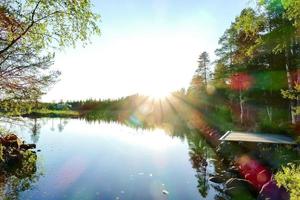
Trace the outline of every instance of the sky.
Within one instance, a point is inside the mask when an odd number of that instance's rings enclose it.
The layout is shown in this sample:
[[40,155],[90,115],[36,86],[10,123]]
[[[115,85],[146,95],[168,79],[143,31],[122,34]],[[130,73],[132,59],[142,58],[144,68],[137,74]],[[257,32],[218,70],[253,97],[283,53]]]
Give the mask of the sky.
[[249,0],[93,0],[94,11],[102,16],[99,25],[102,32],[100,36],[92,36],[90,44],[84,47],[78,44],[76,48],[68,48],[56,53],[55,63],[53,68],[61,71],[60,81],[54,85],[42,99],[44,101],[76,100],[92,98],[97,99],[113,99],[138,93],[155,97],[163,97],[172,92],[188,86],[197,67],[197,60],[201,52],[206,51],[210,54],[211,60],[215,60],[214,51],[218,46],[218,40],[242,9],[250,5]]

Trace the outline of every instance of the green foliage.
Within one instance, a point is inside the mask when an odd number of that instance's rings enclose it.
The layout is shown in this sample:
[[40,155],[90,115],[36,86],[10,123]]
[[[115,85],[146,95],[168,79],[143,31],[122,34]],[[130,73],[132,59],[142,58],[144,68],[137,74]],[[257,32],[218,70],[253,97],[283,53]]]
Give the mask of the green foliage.
[[269,18],[268,27],[272,30],[268,32],[264,38],[264,42],[271,47],[274,53],[277,54],[284,52],[288,48],[290,47],[290,43],[291,39],[297,32],[297,18],[300,12],[299,8],[292,7],[299,5],[299,0],[294,0],[292,4],[290,0],[261,0],[260,3],[261,6],[266,12],[263,14]]
[[209,72],[209,67],[210,63],[209,54],[205,51],[201,53],[198,60],[198,68],[196,70],[195,76],[200,76],[204,83],[205,88],[207,85],[210,73]]
[[[284,98],[292,100],[297,100],[299,98],[300,94],[300,84],[295,84],[294,88],[290,90],[281,90],[281,92]],[[295,106],[297,107],[293,107],[293,112],[297,115],[299,115],[300,113],[300,106]]]
[[286,73],[285,71],[273,70],[261,70],[259,71],[252,74],[252,75],[255,79],[256,80],[253,86],[253,90],[254,89],[257,91],[262,90],[260,91],[265,91],[272,92],[270,91],[276,92],[280,92],[282,88],[285,88],[286,86]]
[[282,3],[285,9],[286,9],[286,13],[285,15],[289,20],[294,21],[294,26],[298,28],[299,30],[300,26],[300,0],[282,0]]
[[216,88],[221,89],[225,88],[227,87],[226,82],[227,77],[228,79],[227,75],[228,77],[228,71],[227,67],[224,63],[218,62],[215,67],[215,69],[214,71],[212,83]]
[[30,101],[26,101],[8,100],[4,100],[0,102],[0,111],[3,115],[10,116],[18,116],[26,113],[30,113],[32,109],[33,105],[34,104]]
[[298,200],[300,196],[300,166],[298,165],[292,164],[288,164],[288,165],[284,167],[283,166],[281,171],[277,172],[276,176],[275,174],[275,179],[279,187],[284,186],[282,187],[286,188],[290,195],[291,200]]
[[282,2],[284,1],[280,0],[258,0],[259,4],[259,5],[264,6],[264,7],[267,11],[276,15],[280,15],[284,12],[284,8]]
[[290,99],[292,100],[296,100],[300,93],[300,84],[296,84],[294,87],[294,89],[290,90],[283,90],[281,91],[284,98]]
[[47,117],[79,117],[79,115],[80,115],[78,111],[66,110],[52,110],[44,109],[40,109],[38,110],[32,110],[34,111],[30,112],[30,116]]
[[10,27],[15,31],[9,31],[8,27],[6,27],[7,35],[7,46],[17,43],[21,35],[22,41],[22,47],[26,50],[28,44],[33,45],[33,48],[37,50],[44,50],[45,48],[58,46],[59,47],[64,47],[72,45],[75,46],[75,42],[78,41],[86,42],[94,33],[99,34],[100,30],[98,26],[99,17],[100,16],[92,12],[92,5],[90,0],[46,0],[48,1],[40,0],[28,0],[24,1],[18,0],[5,0],[1,6],[1,10],[6,17],[15,23],[10,23]]
[[[286,0],[260,0],[258,8],[245,8],[241,12],[219,40],[219,48],[215,52],[218,57],[215,63],[215,69],[211,84],[216,88],[210,99],[211,108],[209,112],[218,112],[217,107],[228,106],[232,116],[231,119],[222,114],[215,116],[211,114],[205,114],[221,122],[216,124],[234,124],[236,129],[240,128],[254,131],[269,130],[272,132],[280,132],[285,133],[290,132],[289,128],[288,121],[295,123],[296,118],[294,113],[299,113],[299,93],[297,84],[297,71],[300,63],[299,56],[300,43],[299,36],[299,26],[297,25],[300,13],[299,6],[299,0],[294,1]],[[234,76],[241,74],[249,78],[240,82],[234,82]],[[238,91],[234,89],[245,83],[248,79],[249,81],[248,87]],[[266,115],[258,120],[249,116],[256,114],[266,113]],[[282,114],[281,118],[276,117],[275,109],[281,110]],[[287,99],[291,101],[290,103],[282,98],[281,94]],[[295,105],[291,110],[290,105]],[[192,83],[190,89],[194,88]],[[240,118],[239,122],[235,119]]]
[[265,119],[260,121],[259,124],[258,130],[257,131],[264,133],[284,134],[291,134],[292,136],[292,130],[287,123],[279,123],[279,120],[275,120],[274,118],[271,122],[270,120],[265,118]]
[[233,122],[234,122],[234,120],[232,114],[233,114],[228,106],[220,104],[216,106],[214,110],[211,110],[206,116],[207,121],[211,124],[215,124],[219,126],[217,127],[223,132],[225,132],[229,130],[233,130],[237,128]]
[[24,151],[26,152],[22,152],[23,157],[22,162],[18,163],[15,165],[10,166],[6,166],[2,169],[1,174],[3,174],[3,180],[1,180],[1,184],[5,184],[4,185],[6,189],[4,193],[1,195],[4,195],[6,199],[20,199],[20,193],[26,191],[26,190],[30,190],[43,174],[41,170],[37,171],[37,156],[34,152],[30,151]]
[[[239,48],[239,51],[242,51],[238,57],[242,57],[245,56],[251,58],[253,57],[257,48],[261,45],[262,41],[262,40],[259,34],[265,29],[266,25],[266,17],[263,15],[256,13],[253,9],[247,8],[242,11],[239,17],[236,18],[236,22],[233,24],[234,28],[237,32],[237,39]],[[246,55],[242,55],[242,52],[245,54]]]
[[7,135],[12,134],[12,132],[0,126],[0,137],[6,136]]
[[266,24],[266,20],[265,16],[258,14],[253,9],[249,8],[247,8],[242,11],[240,16],[236,19],[236,23],[234,25],[235,29],[241,31],[245,32],[247,38],[248,37],[255,37],[256,34],[263,30]]
[[[1,102],[5,101],[10,102],[4,106],[7,113],[20,114],[24,113],[23,108],[20,111],[18,104],[27,105],[33,107],[50,86],[56,82],[60,73],[49,68],[53,65],[54,55],[54,51],[69,46],[75,46],[76,42],[78,41],[85,45],[93,34],[100,34],[100,30],[98,26],[99,16],[92,11],[92,5],[90,0],[8,0],[3,0],[0,5],[0,76]],[[6,106],[13,106],[8,113]]]

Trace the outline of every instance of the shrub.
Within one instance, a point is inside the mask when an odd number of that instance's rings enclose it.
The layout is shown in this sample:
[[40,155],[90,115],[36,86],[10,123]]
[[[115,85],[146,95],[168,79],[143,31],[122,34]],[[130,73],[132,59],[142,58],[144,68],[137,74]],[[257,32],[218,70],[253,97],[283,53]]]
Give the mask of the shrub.
[[276,173],[278,174],[275,175],[275,179],[279,187],[283,186],[290,194],[290,196],[291,200],[299,200],[300,198],[300,165],[290,164],[289,163],[286,167],[282,167],[282,170]]

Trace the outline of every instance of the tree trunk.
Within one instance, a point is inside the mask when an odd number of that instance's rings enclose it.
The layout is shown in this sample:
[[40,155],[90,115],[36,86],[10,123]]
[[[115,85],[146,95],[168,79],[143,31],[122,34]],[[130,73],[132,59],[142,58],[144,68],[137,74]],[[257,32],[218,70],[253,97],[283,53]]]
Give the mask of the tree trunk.
[[[285,51],[285,60],[286,58],[285,65],[286,72],[288,87],[288,88],[291,92],[293,89],[293,82],[290,70],[290,52],[288,47],[287,47]],[[295,124],[296,122],[296,117],[294,112],[293,111],[294,105],[294,101],[292,100],[290,100],[290,108],[291,120],[292,124]],[[288,46],[290,45],[286,45]]]
[[[291,52],[293,56],[293,57],[297,57],[300,55],[296,55],[297,53],[297,47],[299,47],[299,39],[296,37],[293,38],[293,43],[292,52]],[[296,75],[294,76],[296,76],[295,81],[295,86],[296,84],[299,85],[300,83],[300,62],[299,64],[296,60],[295,66],[296,64],[296,73],[295,71]],[[300,97],[298,93],[295,104],[295,107],[296,109],[300,107]],[[295,119],[295,123],[299,123],[300,121],[300,113],[296,113]],[[298,90],[297,92],[299,92]]]
[[[297,72],[296,77],[297,75],[296,84],[300,85],[300,70],[298,67],[296,74]],[[296,109],[300,107],[300,96],[298,93],[296,101]],[[300,113],[296,113],[296,122],[294,123],[299,123],[300,121]]]
[[266,111],[270,122],[272,122],[272,107],[270,106],[266,106]]
[[244,112],[243,99],[241,90],[239,91],[239,95],[240,109],[240,123],[243,124]]

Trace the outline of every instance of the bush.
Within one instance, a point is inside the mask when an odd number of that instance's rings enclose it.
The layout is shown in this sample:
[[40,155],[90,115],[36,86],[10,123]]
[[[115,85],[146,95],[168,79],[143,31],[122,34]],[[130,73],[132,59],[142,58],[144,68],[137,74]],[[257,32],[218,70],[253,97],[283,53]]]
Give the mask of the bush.
[[290,164],[289,163],[286,167],[282,167],[282,170],[280,171],[275,175],[275,179],[279,187],[283,186],[290,194],[290,196],[291,200],[299,200],[300,198],[300,165]]

